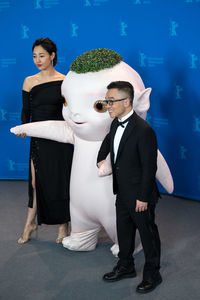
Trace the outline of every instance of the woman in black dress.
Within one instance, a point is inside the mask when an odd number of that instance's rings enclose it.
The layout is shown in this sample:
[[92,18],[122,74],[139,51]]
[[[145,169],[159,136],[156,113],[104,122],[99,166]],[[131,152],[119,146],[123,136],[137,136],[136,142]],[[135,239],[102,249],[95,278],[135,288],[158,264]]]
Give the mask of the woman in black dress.
[[[18,239],[18,243],[22,244],[28,241],[32,232],[36,230],[38,224],[59,224],[56,242],[61,243],[63,238],[67,236],[67,224],[70,220],[69,205],[69,184],[71,167],[73,152],[73,146],[70,144],[66,144],[39,138],[31,138],[30,151],[29,178],[29,194],[28,213],[27,218],[22,236]],[[61,94],[61,85],[65,76],[54,69],[57,59],[57,49],[55,44],[48,38],[40,38],[35,41],[32,48],[33,52],[33,60],[40,72],[32,76],[25,78],[23,86],[23,98],[22,123],[52,120],[63,120],[62,113],[62,108],[64,100]],[[19,136],[25,137],[23,134]]]

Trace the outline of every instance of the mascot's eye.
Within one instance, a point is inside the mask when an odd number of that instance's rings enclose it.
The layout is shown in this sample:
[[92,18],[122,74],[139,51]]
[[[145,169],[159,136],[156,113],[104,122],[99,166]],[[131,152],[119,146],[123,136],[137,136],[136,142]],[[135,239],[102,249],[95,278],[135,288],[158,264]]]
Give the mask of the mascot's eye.
[[107,110],[106,106],[102,100],[97,100],[94,104],[94,108],[97,112],[102,113],[106,112]]
[[66,107],[68,104],[67,105],[67,100],[65,98],[64,106]]

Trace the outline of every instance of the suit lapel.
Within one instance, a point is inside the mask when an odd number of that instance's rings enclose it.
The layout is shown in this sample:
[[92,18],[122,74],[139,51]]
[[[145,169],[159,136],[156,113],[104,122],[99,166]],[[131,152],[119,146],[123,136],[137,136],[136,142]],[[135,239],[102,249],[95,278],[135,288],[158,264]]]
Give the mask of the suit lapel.
[[111,137],[111,161],[114,165],[114,139],[116,131],[118,127],[118,121],[116,117],[113,122],[113,124],[111,132],[110,131]]
[[[122,136],[119,146],[117,154],[116,162],[119,157],[126,142],[128,138],[136,124],[136,122],[137,116],[135,112],[134,112],[127,125]],[[116,130],[115,131],[116,133]],[[113,138],[114,140],[114,137]],[[113,145],[113,142],[112,143]]]

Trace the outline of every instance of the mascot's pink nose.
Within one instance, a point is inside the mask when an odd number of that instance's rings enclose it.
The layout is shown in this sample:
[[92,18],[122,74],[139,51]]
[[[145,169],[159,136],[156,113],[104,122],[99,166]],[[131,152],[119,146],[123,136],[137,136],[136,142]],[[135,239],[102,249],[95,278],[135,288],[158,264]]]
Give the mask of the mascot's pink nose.
[[72,111],[72,116],[75,117],[80,117],[80,113],[73,113]]

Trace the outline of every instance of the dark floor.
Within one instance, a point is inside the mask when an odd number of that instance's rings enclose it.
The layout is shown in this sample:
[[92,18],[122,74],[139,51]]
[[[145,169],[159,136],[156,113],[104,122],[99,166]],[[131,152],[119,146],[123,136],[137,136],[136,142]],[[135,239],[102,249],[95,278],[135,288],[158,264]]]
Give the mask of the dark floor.
[[0,181],[0,228],[1,232],[0,245],[0,299],[7,300],[66,300],[70,299],[77,300],[122,300],[136,299],[159,300],[200,300],[200,202],[182,199],[164,195],[157,206],[157,222],[159,226],[162,243],[162,269],[163,283],[154,291],[149,294],[143,295],[136,294],[135,289],[141,278],[144,259],[142,252],[136,256],[136,268],[138,275],[135,279],[127,279],[114,283],[104,283],[101,278],[104,273],[111,270],[116,261],[109,249],[112,244],[103,231],[101,233],[98,247],[93,252],[72,252],[55,243],[57,230],[56,226],[40,226],[38,239],[33,237],[29,243],[19,246],[16,241],[23,229],[27,207],[27,181]]

